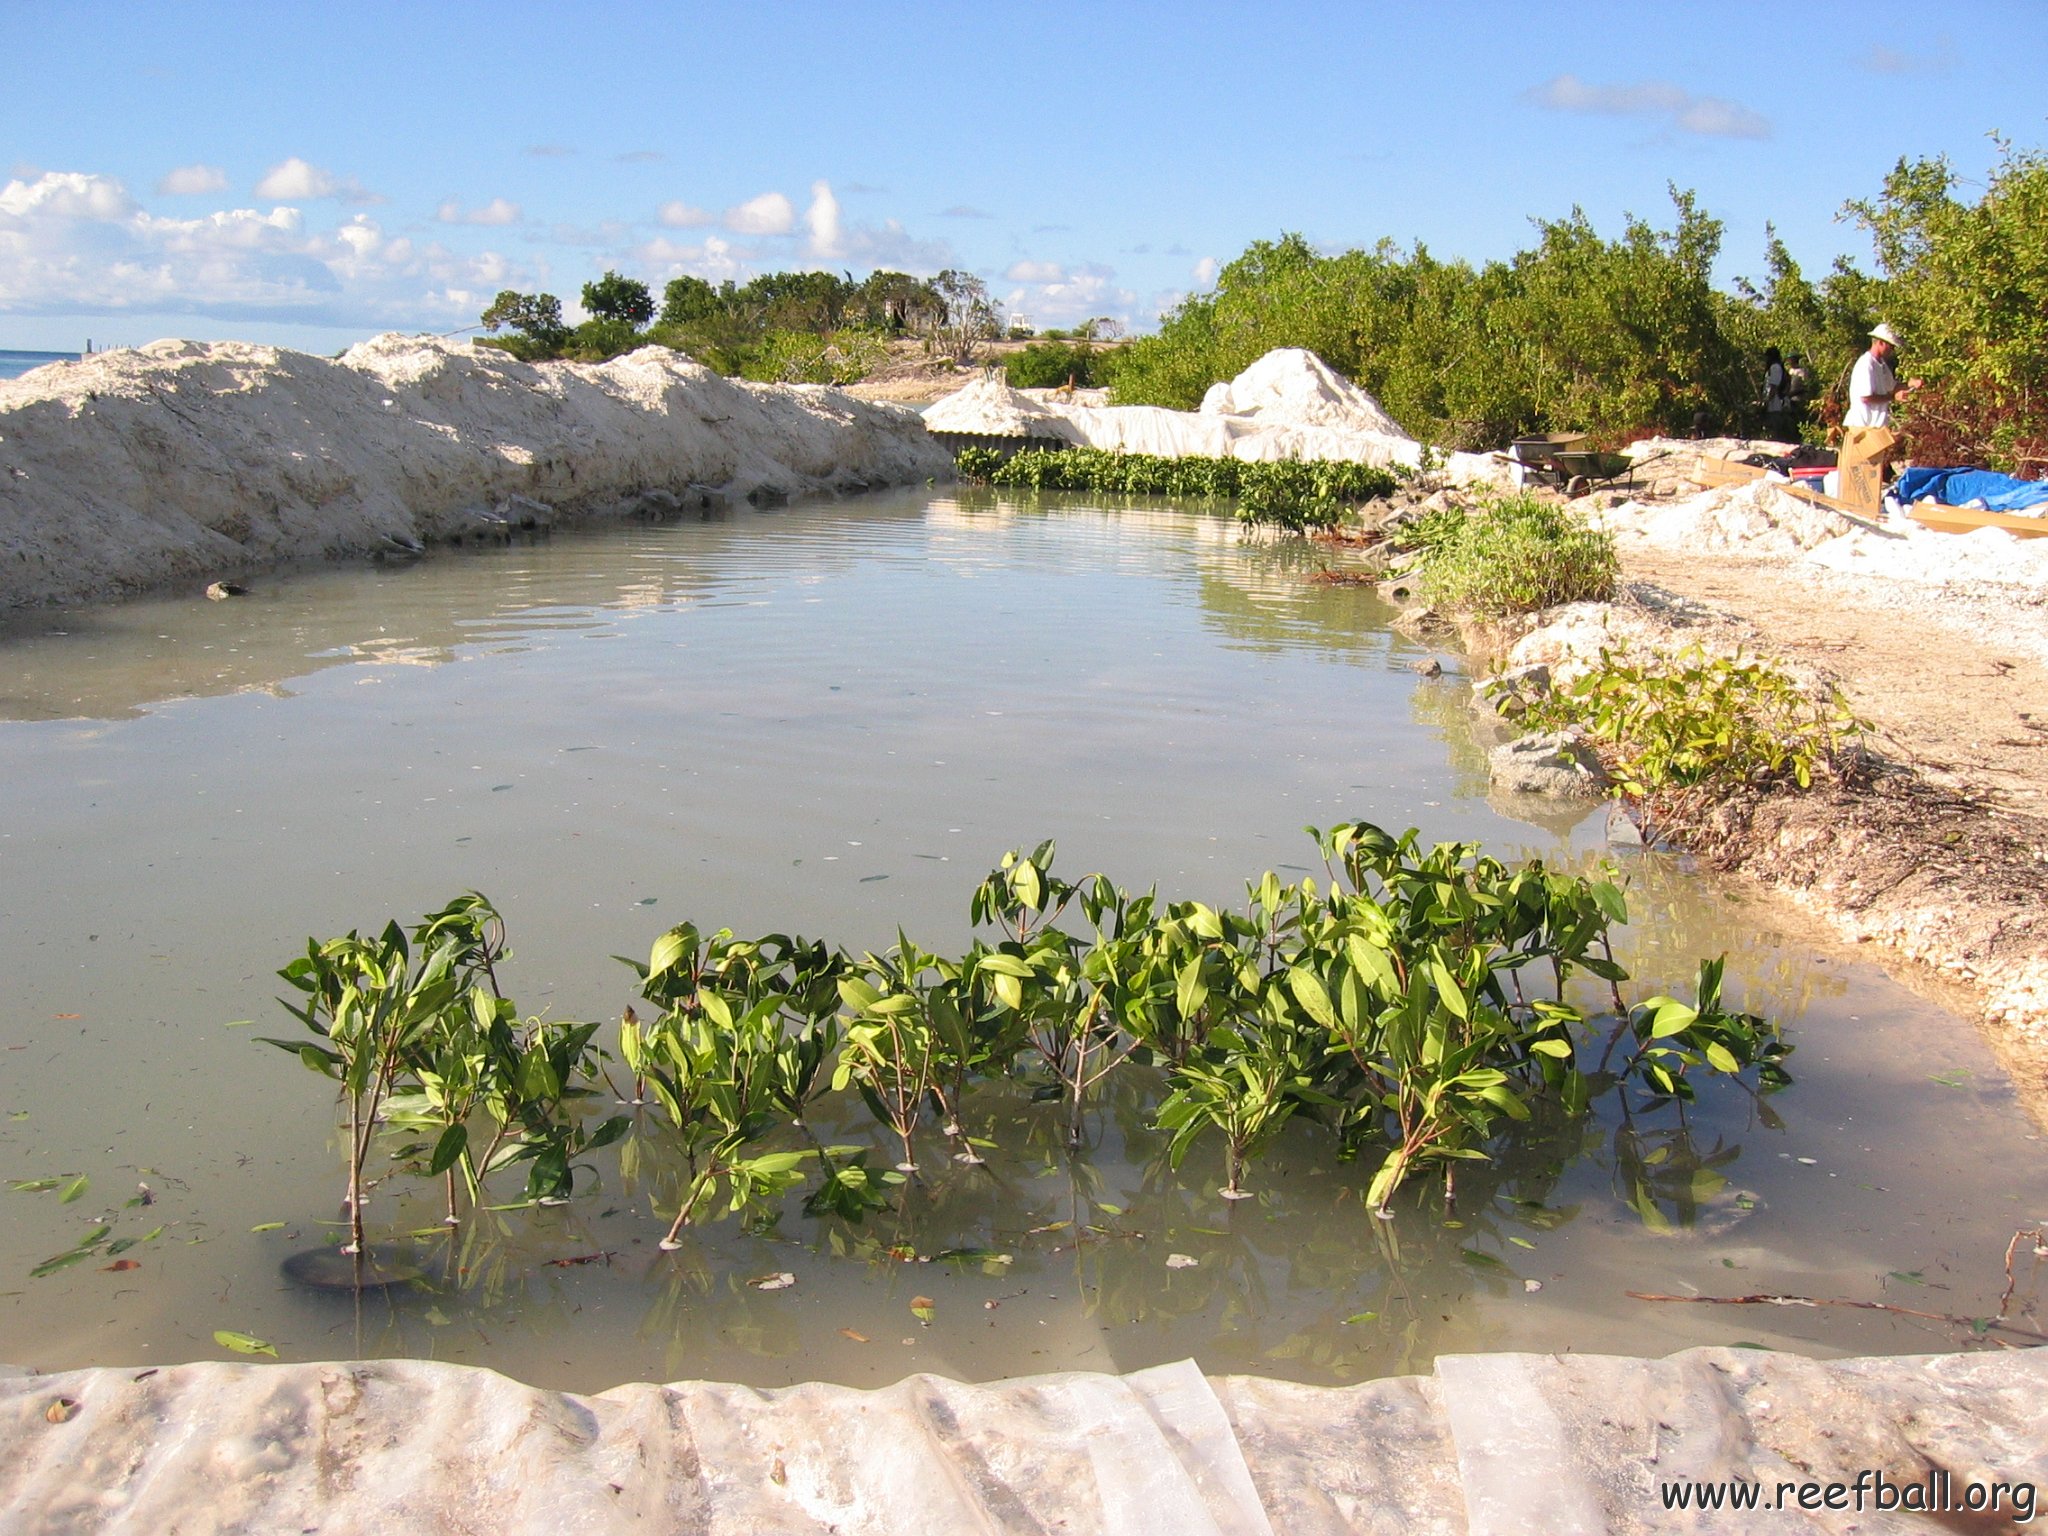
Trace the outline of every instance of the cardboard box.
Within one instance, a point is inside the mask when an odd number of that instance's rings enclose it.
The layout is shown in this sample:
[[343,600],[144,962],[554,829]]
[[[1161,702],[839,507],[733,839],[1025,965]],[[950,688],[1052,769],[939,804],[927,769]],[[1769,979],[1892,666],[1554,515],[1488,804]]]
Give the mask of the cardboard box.
[[1884,469],[1889,452],[1897,440],[1895,434],[1887,427],[1850,428],[1845,434],[1838,460],[1840,501],[1852,509],[1874,514],[1881,507]]
[[1851,426],[1841,439],[1841,499],[1843,506],[1851,506],[1860,512],[1876,512],[1884,502],[1884,463],[1897,439],[1888,426]]

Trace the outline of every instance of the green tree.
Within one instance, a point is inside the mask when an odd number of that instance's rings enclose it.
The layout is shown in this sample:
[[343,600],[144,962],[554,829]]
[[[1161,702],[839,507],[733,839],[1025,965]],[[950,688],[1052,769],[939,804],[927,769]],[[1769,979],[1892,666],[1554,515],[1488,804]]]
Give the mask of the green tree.
[[1982,196],[1972,204],[1956,197],[1958,179],[1946,158],[1899,161],[1875,199],[1850,202],[1845,210],[1871,232],[1883,280],[1880,299],[1885,318],[1903,335],[1905,360],[1915,374],[1925,373],[1931,386],[1905,402],[1900,413],[1915,457],[1925,462],[1982,463],[2036,476],[2048,469],[2048,162],[2039,151],[2021,151],[1998,139],[1998,158]]
[[718,290],[701,277],[682,275],[670,280],[665,287],[658,323],[665,328],[680,328],[706,320],[722,312],[724,307]]
[[491,332],[509,329],[518,333],[517,338],[507,338],[499,344],[528,360],[556,355],[571,334],[563,319],[560,299],[549,293],[527,294],[505,289],[499,293],[480,318],[483,328]]
[[608,269],[600,280],[583,285],[582,305],[593,319],[619,321],[637,329],[648,324],[656,311],[647,284]]

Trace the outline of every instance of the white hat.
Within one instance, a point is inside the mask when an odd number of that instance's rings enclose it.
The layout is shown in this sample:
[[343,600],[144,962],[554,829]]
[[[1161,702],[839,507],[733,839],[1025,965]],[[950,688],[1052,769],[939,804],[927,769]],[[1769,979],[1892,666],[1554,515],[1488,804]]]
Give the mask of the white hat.
[[1872,338],[1884,341],[1894,346],[1900,345],[1897,335],[1887,323],[1881,323],[1868,333]]

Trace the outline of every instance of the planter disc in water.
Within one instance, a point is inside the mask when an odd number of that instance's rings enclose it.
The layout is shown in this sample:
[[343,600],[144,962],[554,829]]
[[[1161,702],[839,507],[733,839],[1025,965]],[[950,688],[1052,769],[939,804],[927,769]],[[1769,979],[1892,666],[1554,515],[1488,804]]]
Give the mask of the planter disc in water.
[[392,1250],[373,1248],[359,1255],[344,1254],[339,1247],[330,1246],[298,1252],[285,1259],[279,1268],[286,1279],[308,1289],[344,1293],[382,1290],[408,1283],[423,1274],[419,1267]]

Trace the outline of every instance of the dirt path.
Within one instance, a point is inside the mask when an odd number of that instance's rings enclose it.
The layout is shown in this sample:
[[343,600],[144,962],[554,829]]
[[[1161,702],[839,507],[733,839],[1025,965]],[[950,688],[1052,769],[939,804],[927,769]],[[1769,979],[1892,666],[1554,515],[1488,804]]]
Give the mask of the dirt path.
[[[1741,790],[1666,817],[1666,832],[1714,867],[1783,899],[1845,940],[1865,945],[1908,984],[1932,986],[1948,1005],[1975,1014],[2029,1113],[2048,1128],[2048,610],[2023,593],[1959,588],[1946,595],[1920,584],[1858,576],[1777,560],[1638,547],[1623,552],[1623,589],[1610,612],[1636,637],[1667,653],[1697,643],[1721,653],[1738,646],[1793,669],[1836,680],[1873,730],[1864,743],[1877,761],[1852,781],[1828,780],[1808,795]],[[1605,644],[1605,620],[1586,627],[1560,616],[1520,642],[1531,660]]]
[[1753,633],[1757,647],[1836,677],[1858,713],[1876,728],[1872,745],[1885,756],[1915,769],[1925,780],[2007,811],[2048,818],[2048,613],[1960,603],[1949,613],[1937,604],[1901,601],[1895,584],[1787,568],[1783,561],[1691,558],[1638,549],[1625,555],[1624,578],[1652,602],[1674,599],[1716,610]]

